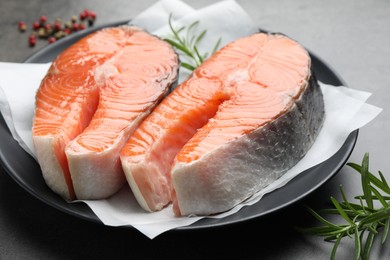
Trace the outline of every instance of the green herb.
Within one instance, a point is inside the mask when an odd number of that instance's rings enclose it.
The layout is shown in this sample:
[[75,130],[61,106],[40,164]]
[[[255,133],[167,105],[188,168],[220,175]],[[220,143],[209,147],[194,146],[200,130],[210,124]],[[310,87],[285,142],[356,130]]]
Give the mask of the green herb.
[[[379,170],[379,178],[372,174],[369,170],[369,154],[365,153],[361,165],[354,163],[346,163],[361,175],[361,181],[363,194],[355,197],[358,203],[353,203],[348,201],[341,185],[340,188],[342,199],[341,203],[332,197],[330,198],[333,207],[316,212],[307,206],[308,211],[323,225],[309,228],[297,228],[301,231],[305,233],[324,237],[324,241],[330,241],[335,242],[331,254],[331,259],[335,259],[337,249],[340,243],[342,238],[347,237],[354,239],[355,245],[355,259],[369,259],[370,254],[374,239],[381,231],[381,239],[382,245],[387,240],[390,224],[390,188],[382,173]],[[342,220],[343,224],[339,224],[333,223],[325,219],[321,214],[326,215],[336,215]],[[379,206],[375,207],[374,202],[378,202]]]
[[[209,55],[208,53],[200,54],[197,46],[202,40],[206,34],[208,30],[203,30],[199,35],[195,35],[194,32],[200,21],[196,21],[190,24],[187,29],[185,26],[175,29],[172,24],[172,14],[170,14],[168,23],[172,34],[169,38],[165,38],[164,40],[173,46],[177,50],[189,58],[193,62],[189,63],[185,62],[181,62],[181,66],[187,69],[192,71],[201,64]],[[221,42],[221,38],[219,38],[214,47],[211,53],[212,54],[218,49]]]

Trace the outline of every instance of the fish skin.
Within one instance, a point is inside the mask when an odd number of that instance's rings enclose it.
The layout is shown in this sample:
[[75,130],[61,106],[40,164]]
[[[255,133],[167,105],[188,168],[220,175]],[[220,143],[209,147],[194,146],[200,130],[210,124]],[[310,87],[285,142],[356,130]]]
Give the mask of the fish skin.
[[[226,211],[232,208],[276,180],[295,165],[303,157],[313,144],[323,123],[324,117],[324,105],[322,101],[322,93],[314,76],[311,76],[307,88],[289,111],[275,120],[257,129],[206,154],[201,159],[186,163],[177,162],[172,169],[173,201],[173,208],[176,216],[209,215]],[[312,111],[310,117],[305,114],[308,110]],[[317,120],[310,120],[313,116]]]
[[296,103],[304,119],[303,121],[307,124],[309,129],[309,133],[312,138],[311,142],[314,142],[320,131],[324,121],[325,115],[325,105],[323,101],[323,95],[314,71],[311,71],[311,76],[309,79],[309,88],[302,94],[300,99],[298,99]]
[[[278,178],[299,161],[306,153],[316,139],[324,119],[324,107],[322,94],[314,75],[311,71],[311,61],[308,52],[295,41],[285,36],[274,34],[259,33],[235,41],[222,48],[195,70],[189,79],[175,89],[145,120],[130,138],[121,153],[122,166],[130,186],[141,207],[148,211],[160,210],[172,200],[175,216],[210,215],[228,210]],[[203,104],[211,100],[216,104],[205,120],[197,121],[193,111],[208,111]],[[196,102],[191,99],[202,92],[207,93]],[[189,83],[203,80],[203,84],[191,85]],[[213,82],[220,82],[215,90]],[[173,149],[168,152],[161,148]],[[208,95],[214,91],[217,95]],[[180,130],[186,134],[181,136]],[[148,169],[153,164],[153,170]],[[192,110],[186,106],[193,106]]]

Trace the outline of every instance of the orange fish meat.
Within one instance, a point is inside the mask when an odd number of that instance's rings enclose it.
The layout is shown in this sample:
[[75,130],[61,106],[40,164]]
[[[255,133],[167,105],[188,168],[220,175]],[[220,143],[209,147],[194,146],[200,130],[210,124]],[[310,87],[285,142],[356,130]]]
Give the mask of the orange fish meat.
[[179,60],[172,47],[162,40],[138,28],[129,26],[106,28],[85,37],[62,52],[54,61],[42,82],[36,95],[36,107],[32,131],[37,158],[46,182],[51,189],[66,199],[100,199],[108,197],[120,189],[126,181],[120,164],[119,153],[128,138],[142,121],[168,92],[170,87],[177,79]]
[[129,139],[121,152],[121,161],[128,182],[139,204],[146,210],[151,212],[160,210],[171,202],[176,216],[197,215],[208,215],[223,212],[242,202],[281,176],[298,162],[306,153],[314,142],[321,128],[325,116],[323,97],[311,67],[311,60],[307,51],[298,43],[288,37],[279,34],[257,33],[229,43],[198,67],[191,76],[166,97],[143,122]]

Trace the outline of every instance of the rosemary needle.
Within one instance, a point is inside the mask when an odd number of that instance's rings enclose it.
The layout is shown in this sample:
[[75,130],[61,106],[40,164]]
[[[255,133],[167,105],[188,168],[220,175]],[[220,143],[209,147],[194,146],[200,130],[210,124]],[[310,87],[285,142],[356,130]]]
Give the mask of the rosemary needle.
[[[168,38],[163,39],[170,44],[178,51],[183,55],[185,55],[192,62],[181,62],[181,66],[189,70],[193,71],[209,57],[209,53],[201,54],[198,49],[198,45],[204,38],[208,30],[204,30],[196,36],[195,31],[200,21],[196,21],[192,23],[187,27],[183,26],[177,29],[176,30],[172,24],[172,14],[170,14],[168,24],[172,35]],[[212,50],[210,55],[214,53],[218,49],[221,42],[221,38],[219,38]]]
[[[313,215],[323,225],[309,228],[299,228],[297,229],[307,234],[315,235],[324,237],[324,241],[332,241],[334,243],[330,258],[335,259],[337,249],[343,237],[348,237],[354,239],[355,245],[355,259],[361,259],[365,260],[369,258],[374,239],[378,235],[381,229],[381,243],[384,244],[387,238],[390,226],[390,188],[382,173],[379,171],[379,178],[369,171],[369,154],[365,153],[361,165],[354,163],[347,163],[347,165],[357,171],[361,176],[361,182],[363,191],[363,195],[355,196],[359,203],[353,203],[348,201],[341,185],[340,188],[342,199],[341,203],[332,197],[330,197],[333,207],[328,209],[324,209],[316,212],[307,206],[309,213]],[[325,219],[321,214],[326,215],[332,214],[341,218],[345,222],[342,224],[335,224]],[[378,201],[381,207],[374,207],[374,201]]]

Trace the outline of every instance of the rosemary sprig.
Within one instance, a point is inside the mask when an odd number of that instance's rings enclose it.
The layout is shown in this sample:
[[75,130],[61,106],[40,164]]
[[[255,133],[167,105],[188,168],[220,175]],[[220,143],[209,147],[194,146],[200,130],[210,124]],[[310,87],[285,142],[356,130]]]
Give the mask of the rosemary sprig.
[[[361,165],[354,163],[346,163],[360,174],[363,194],[355,197],[358,203],[353,203],[348,201],[341,185],[340,188],[342,199],[341,203],[332,197],[330,197],[333,207],[316,212],[307,206],[308,211],[323,225],[309,228],[297,228],[301,231],[307,234],[315,235],[324,237],[324,241],[332,241],[334,243],[330,258],[335,259],[337,249],[340,243],[342,238],[347,237],[353,238],[355,243],[355,259],[369,259],[370,254],[374,239],[378,235],[380,230],[382,231],[381,243],[384,244],[388,236],[390,224],[390,192],[390,188],[382,173],[379,171],[379,178],[372,174],[369,170],[369,154],[365,153]],[[341,218],[343,224],[332,223],[320,215],[335,215]],[[376,207],[374,202],[379,202],[381,207]]]
[[[170,44],[178,51],[190,59],[191,63],[181,61],[181,66],[191,71],[195,70],[204,60],[208,58],[209,53],[201,54],[198,49],[198,45],[206,35],[207,30],[203,30],[199,35],[195,35],[194,32],[200,21],[196,21],[190,24],[187,28],[183,26],[177,29],[174,28],[172,24],[172,14],[170,14],[168,24],[172,34],[169,38],[164,38],[164,40]],[[221,38],[219,38],[212,50],[211,55],[218,49],[221,42]]]

